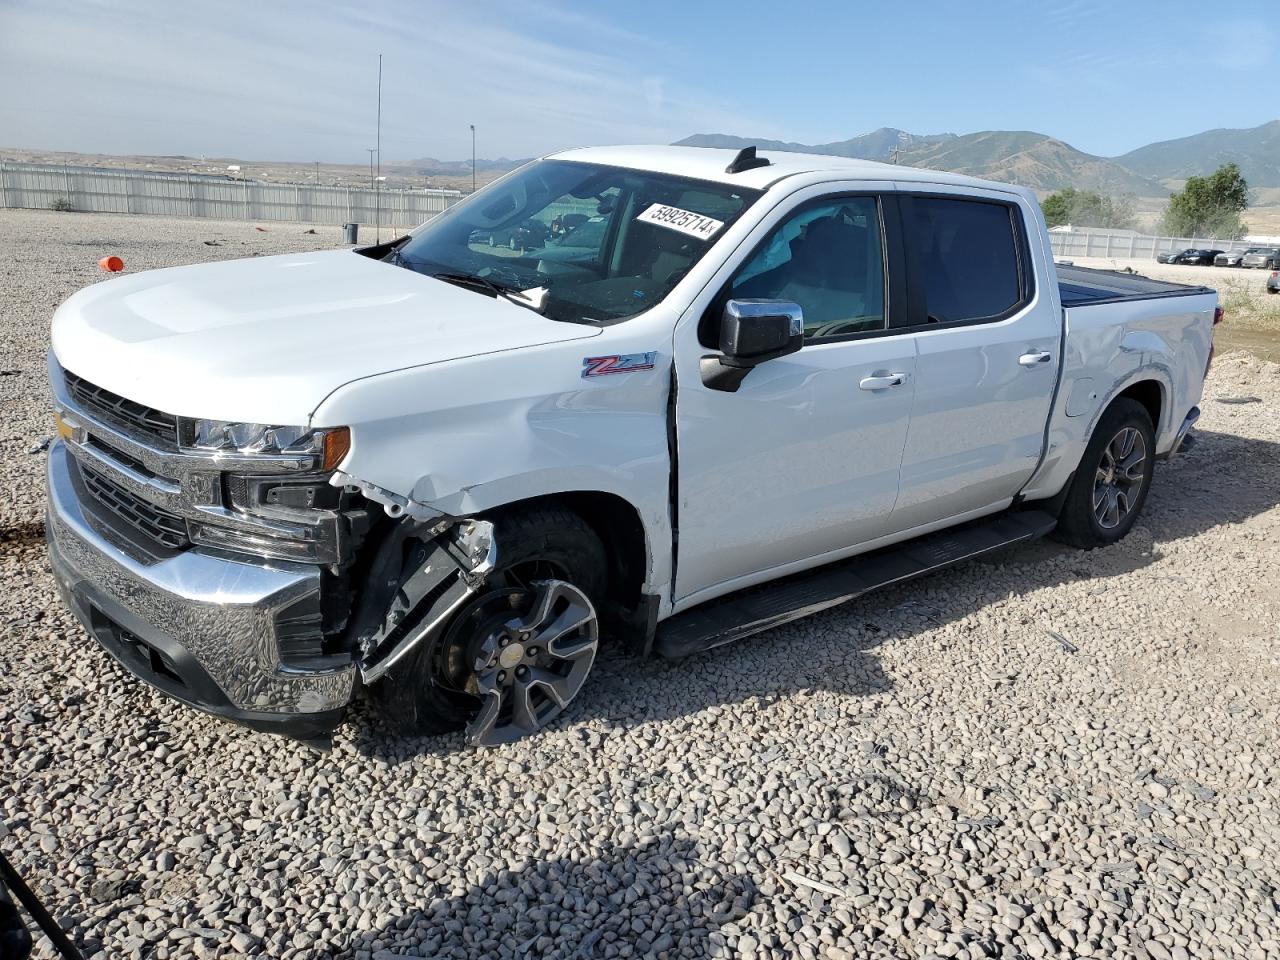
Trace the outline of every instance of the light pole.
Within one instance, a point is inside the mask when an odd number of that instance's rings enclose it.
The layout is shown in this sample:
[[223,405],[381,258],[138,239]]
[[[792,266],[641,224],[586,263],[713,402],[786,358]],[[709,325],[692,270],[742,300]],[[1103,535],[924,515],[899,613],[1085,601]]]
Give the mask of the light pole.
[[319,171],[320,164],[317,160],[315,163],[315,182],[318,187],[320,182],[320,178]]
[[471,124],[470,127],[472,143],[472,192],[474,193],[476,189],[476,129],[474,124]]
[[375,149],[378,153],[378,170],[379,176],[383,170],[383,55],[378,54],[378,124],[376,124],[376,145]]
[[380,189],[382,184],[387,178],[383,176],[377,176],[375,179],[375,244],[380,243]]

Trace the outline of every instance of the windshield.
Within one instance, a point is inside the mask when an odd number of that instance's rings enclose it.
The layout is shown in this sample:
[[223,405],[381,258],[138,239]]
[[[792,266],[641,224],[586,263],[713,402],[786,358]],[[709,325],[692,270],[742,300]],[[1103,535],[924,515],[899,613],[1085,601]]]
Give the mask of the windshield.
[[455,281],[477,277],[481,282],[469,286],[479,292],[523,292],[549,318],[573,322],[610,322],[628,318],[660,302],[738,216],[760,195],[758,191],[648,172],[567,161],[541,160],[527,165],[427,222],[387,258],[405,267]]

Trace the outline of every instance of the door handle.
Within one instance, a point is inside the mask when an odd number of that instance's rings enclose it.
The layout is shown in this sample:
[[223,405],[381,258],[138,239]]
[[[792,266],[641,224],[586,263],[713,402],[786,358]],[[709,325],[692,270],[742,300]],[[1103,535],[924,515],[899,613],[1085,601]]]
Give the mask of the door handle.
[[1034,351],[1021,355],[1018,360],[1019,364],[1025,367],[1033,367],[1040,364],[1049,362],[1052,358],[1050,353],[1045,351]]
[[901,385],[908,375],[904,373],[891,373],[893,374],[868,376],[860,380],[859,385],[861,390],[872,391]]

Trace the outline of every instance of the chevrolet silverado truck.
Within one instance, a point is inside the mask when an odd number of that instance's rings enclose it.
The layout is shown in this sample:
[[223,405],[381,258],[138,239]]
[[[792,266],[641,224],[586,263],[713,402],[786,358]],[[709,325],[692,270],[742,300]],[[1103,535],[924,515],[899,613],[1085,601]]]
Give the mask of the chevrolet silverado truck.
[[[47,535],[52,566],[66,602],[100,644],[133,673],[186,704],[255,727],[307,739],[329,735],[354,697],[370,695],[399,729],[424,734],[463,729],[471,743],[503,743],[539,730],[581,693],[603,637],[638,654],[686,657],[940,567],[1047,533],[1085,549],[1119,541],[1141,512],[1157,461],[1188,446],[1220,312],[1213,290],[1055,265],[1039,206],[1030,190],[943,173],[825,156],[674,147],[610,147],[567,151],[524,165],[404,236],[378,246],[186,266],[109,279],[74,294],[55,313],[48,365],[59,437],[49,450]],[[532,219],[549,227],[539,247],[489,243]]]

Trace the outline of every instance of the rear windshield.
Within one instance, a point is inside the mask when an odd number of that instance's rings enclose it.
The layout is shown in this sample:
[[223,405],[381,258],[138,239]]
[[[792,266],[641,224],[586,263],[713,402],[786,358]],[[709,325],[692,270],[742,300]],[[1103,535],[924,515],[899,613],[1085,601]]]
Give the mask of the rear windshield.
[[632,169],[544,159],[525,166],[427,222],[392,256],[397,263],[427,274],[464,274],[519,291],[541,291],[541,312],[550,318],[574,322],[611,322],[633,316],[660,302],[761,192]]

